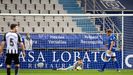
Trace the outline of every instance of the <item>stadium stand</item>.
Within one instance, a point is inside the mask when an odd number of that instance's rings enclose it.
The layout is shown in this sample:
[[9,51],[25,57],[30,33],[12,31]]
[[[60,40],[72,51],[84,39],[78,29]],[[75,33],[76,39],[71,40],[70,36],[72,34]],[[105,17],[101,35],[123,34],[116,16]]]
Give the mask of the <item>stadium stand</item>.
[[[42,24],[49,24],[45,26],[48,26],[50,30],[53,29],[52,32],[53,33],[72,33],[89,32],[97,32],[97,30],[96,28],[90,20],[91,19],[86,18],[85,21],[85,23],[81,22],[85,19],[74,19],[74,17],[62,17],[64,16],[59,17],[55,17],[39,16],[41,17],[35,16],[30,17],[28,16],[0,16],[0,17],[2,20],[0,22],[2,24],[4,24],[0,26],[0,27],[4,29],[0,31],[0,32],[4,33],[7,32],[6,28],[5,28],[8,23],[8,25],[12,23],[16,23],[20,24],[20,32],[23,33],[27,33],[28,30],[34,33],[48,33],[43,31],[46,29],[48,29]],[[13,14],[17,13],[18,14],[58,14],[75,13],[83,13],[82,9],[78,5],[76,0],[1,0],[0,5],[0,13],[6,13]],[[57,25],[55,24],[60,23],[59,28],[55,28],[57,27],[53,25]],[[37,23],[40,23],[40,27],[36,26]],[[64,22],[67,22],[68,26],[64,25],[62,25],[66,23]],[[40,29],[41,31],[35,32]],[[26,28],[28,26],[31,28]],[[36,25],[32,25],[32,23],[34,24]],[[29,23],[30,25],[30,26],[28,25]],[[6,26],[5,27],[1,27],[4,26]],[[31,27],[33,26],[34,28]],[[57,32],[55,31],[58,30]],[[5,22],[7,23],[4,23]],[[70,25],[71,24],[73,25]]]

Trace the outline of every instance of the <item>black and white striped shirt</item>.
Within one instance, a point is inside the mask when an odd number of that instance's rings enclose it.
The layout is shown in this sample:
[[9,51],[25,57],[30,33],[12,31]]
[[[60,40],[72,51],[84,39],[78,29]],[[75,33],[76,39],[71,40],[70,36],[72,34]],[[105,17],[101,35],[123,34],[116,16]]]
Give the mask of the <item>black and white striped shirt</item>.
[[7,42],[6,43],[6,53],[9,54],[18,54],[18,43],[21,42],[22,42],[22,38],[21,37],[18,33],[9,32],[5,34],[3,38],[3,41]]

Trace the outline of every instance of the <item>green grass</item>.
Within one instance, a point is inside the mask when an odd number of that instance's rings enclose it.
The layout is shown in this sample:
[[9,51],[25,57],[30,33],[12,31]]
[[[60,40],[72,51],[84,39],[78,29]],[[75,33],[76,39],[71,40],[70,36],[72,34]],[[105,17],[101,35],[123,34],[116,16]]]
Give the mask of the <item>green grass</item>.
[[[20,70],[19,73],[19,75],[133,75],[133,70],[121,70],[121,72],[117,72],[116,70],[106,70],[103,72],[97,72],[97,70],[89,70],[75,71],[60,71],[46,70]],[[0,75],[6,75],[6,71],[5,70],[1,70],[0,68]],[[12,75],[14,75],[14,71],[12,69]]]

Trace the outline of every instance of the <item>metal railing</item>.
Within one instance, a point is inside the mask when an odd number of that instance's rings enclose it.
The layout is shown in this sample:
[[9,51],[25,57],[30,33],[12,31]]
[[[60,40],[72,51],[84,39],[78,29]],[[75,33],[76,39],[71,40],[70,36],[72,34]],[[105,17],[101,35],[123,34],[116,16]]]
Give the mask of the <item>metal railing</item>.
[[[113,31],[114,32],[120,33],[121,31],[120,30],[110,17],[103,17],[103,19],[99,18],[97,18],[100,23],[103,24],[103,28],[104,26],[103,31],[108,28],[111,28]],[[85,2],[84,6],[85,4],[85,10],[88,6],[87,5],[89,5],[89,8],[90,6],[93,10],[93,14],[106,14],[106,13],[100,4],[95,0],[86,0],[83,2]],[[94,19],[94,25],[96,20],[97,19]],[[96,11],[97,9],[100,10],[102,11]],[[86,9],[85,11],[87,11]],[[106,27],[107,27],[107,28],[106,29]]]

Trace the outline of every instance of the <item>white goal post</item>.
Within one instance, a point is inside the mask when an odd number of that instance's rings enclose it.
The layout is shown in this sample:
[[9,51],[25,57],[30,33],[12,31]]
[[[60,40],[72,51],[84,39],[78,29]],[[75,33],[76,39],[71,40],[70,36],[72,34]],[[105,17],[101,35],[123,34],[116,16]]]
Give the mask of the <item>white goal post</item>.
[[[123,48],[124,44],[124,17],[129,16],[133,16],[133,14],[10,14],[2,13],[4,14],[0,14],[0,16],[66,16],[77,17],[75,16],[82,17],[108,17],[115,16],[119,17],[117,16],[122,17],[122,60],[123,62],[124,60],[124,54],[123,50],[124,46]],[[122,61],[122,69],[123,69],[123,64],[124,64]]]

